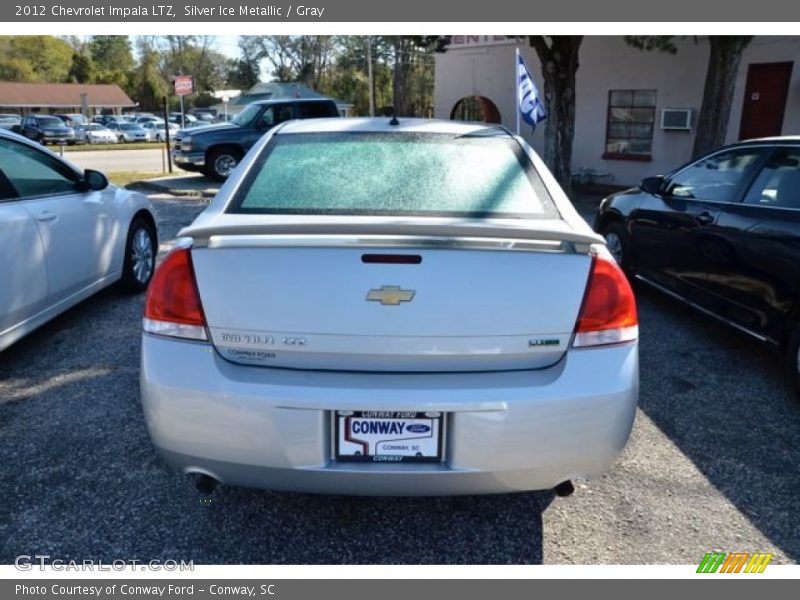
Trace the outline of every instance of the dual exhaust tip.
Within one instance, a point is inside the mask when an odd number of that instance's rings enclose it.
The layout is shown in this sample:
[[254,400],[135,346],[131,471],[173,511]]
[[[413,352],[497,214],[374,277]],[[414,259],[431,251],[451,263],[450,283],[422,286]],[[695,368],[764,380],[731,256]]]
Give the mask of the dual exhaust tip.
[[[219,481],[210,475],[203,473],[198,473],[195,482],[196,489],[202,494],[206,496],[211,495],[219,485]],[[560,497],[566,497],[571,496],[574,492],[574,484],[569,480],[560,483],[553,489],[556,495]]]

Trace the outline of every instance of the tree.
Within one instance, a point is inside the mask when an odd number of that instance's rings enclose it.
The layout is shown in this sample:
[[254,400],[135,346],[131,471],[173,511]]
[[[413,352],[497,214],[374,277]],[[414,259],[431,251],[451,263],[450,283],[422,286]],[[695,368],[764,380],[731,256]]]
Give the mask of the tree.
[[227,79],[229,86],[236,89],[247,90],[251,88],[259,82],[261,78],[261,74],[258,45],[248,40],[251,36],[243,36],[239,38],[240,59],[230,62]]
[[[353,115],[369,115],[369,88],[367,40],[365,36],[341,36],[336,39],[336,57],[330,71],[329,84],[323,91],[333,96],[353,103]],[[387,114],[393,102],[393,71],[391,65],[394,52],[393,45],[389,36],[370,36],[370,52],[373,69],[373,88],[375,103],[375,115]]]
[[163,96],[167,95],[168,87],[159,70],[159,54],[153,45],[151,40],[141,36],[138,40],[139,63],[132,77],[132,95],[138,102],[141,108],[149,110],[157,110],[161,108]]
[[69,75],[74,49],[66,40],[51,36],[2,36],[0,40],[0,74],[12,80],[21,81],[59,83],[69,81]]
[[93,36],[87,46],[94,65],[94,83],[102,83],[117,84],[126,89],[133,71],[135,64],[131,49],[131,45],[128,36]]
[[88,83],[93,80],[94,66],[91,57],[87,54],[83,52],[77,52],[73,54],[72,63],[68,75],[70,81],[76,83]]
[[281,82],[299,81],[316,90],[330,84],[329,70],[334,61],[336,46],[333,36],[274,36],[244,36],[240,44],[252,49],[252,58],[258,60],[266,60],[272,65],[274,79]]
[[393,48],[393,105],[396,116],[428,116],[432,109],[433,84],[432,71],[432,53],[437,36],[392,36],[390,40]]
[[693,149],[693,159],[708,153],[724,144],[729,120],[737,73],[743,51],[750,43],[752,36],[709,36],[710,52],[705,81],[703,97]]
[[545,36],[529,36],[529,43],[535,50],[541,63],[545,99],[548,112],[545,129],[545,145],[544,160],[565,192],[569,193],[571,186],[571,165],[575,123],[576,75],[579,65],[578,54],[584,36],[549,36],[549,43]]
[[[752,36],[708,36],[710,50],[705,79],[702,103],[698,117],[692,157],[697,158],[725,144],[737,73],[743,51],[752,40]],[[626,36],[625,40],[630,45],[641,50],[650,51],[661,51],[676,55],[677,51],[673,36]]]

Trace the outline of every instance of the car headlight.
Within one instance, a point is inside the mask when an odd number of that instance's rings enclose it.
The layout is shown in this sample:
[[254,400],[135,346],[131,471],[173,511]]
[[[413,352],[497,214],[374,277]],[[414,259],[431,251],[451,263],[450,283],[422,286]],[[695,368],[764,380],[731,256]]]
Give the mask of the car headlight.
[[190,152],[192,148],[192,138],[187,136],[180,139],[180,147],[182,151]]

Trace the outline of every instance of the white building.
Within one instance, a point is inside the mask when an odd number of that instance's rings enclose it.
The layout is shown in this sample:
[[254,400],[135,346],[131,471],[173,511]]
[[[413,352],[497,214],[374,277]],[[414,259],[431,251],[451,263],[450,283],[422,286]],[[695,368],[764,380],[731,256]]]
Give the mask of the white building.
[[[590,36],[582,42],[576,86],[576,117],[572,172],[584,179],[626,185],[636,184],[645,176],[667,172],[690,160],[698,112],[701,106],[709,49],[707,39],[691,37],[676,38],[677,54],[641,51],[629,46],[621,36]],[[437,118],[461,118],[499,122],[513,130],[516,122],[515,103],[515,50],[517,46],[543,95],[543,84],[537,55],[524,38],[501,36],[453,36],[446,53],[436,55],[435,84],[435,113]],[[800,134],[800,67],[800,37],[758,36],[747,46],[740,64],[727,133],[726,142],[762,136]],[[520,130],[541,154],[544,144],[544,123],[531,135],[531,128],[523,122]]]

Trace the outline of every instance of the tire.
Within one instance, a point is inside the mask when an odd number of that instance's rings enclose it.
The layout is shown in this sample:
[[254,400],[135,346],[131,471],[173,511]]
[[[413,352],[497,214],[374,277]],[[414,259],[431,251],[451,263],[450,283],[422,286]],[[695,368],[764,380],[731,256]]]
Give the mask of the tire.
[[155,260],[157,249],[157,238],[154,228],[148,221],[141,217],[136,217],[129,228],[126,243],[122,277],[120,281],[120,286],[123,291],[134,294],[144,291],[147,287],[152,277],[155,267]]
[[609,224],[602,230],[602,234],[606,241],[607,247],[625,273],[630,276],[632,272],[632,254],[630,246],[628,234],[621,222],[616,221]]
[[242,158],[242,153],[238,148],[230,147],[222,147],[211,150],[207,155],[205,174],[209,177],[217,181],[222,182],[226,180],[232,171]]

